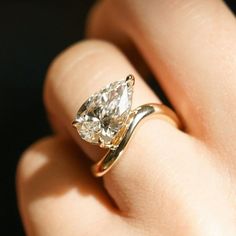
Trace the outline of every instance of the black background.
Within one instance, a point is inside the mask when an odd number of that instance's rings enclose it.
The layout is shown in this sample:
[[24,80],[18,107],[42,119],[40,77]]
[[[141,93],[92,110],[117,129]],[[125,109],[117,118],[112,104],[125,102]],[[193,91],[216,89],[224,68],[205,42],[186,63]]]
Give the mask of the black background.
[[[18,160],[21,153],[26,147],[37,139],[50,133],[50,129],[45,114],[42,101],[42,87],[45,73],[50,62],[59,52],[71,44],[83,38],[83,33],[86,15],[90,7],[94,1],[90,0],[64,1],[12,1],[0,1],[0,135],[1,159],[0,180],[1,192],[0,218],[1,230],[0,235],[24,235],[17,209],[15,193],[15,172]],[[233,10],[236,11],[236,2],[227,1]]]

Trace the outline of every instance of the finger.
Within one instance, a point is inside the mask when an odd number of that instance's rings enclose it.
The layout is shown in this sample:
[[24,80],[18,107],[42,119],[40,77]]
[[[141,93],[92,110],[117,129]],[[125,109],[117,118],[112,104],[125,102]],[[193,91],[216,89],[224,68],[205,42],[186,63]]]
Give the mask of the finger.
[[[104,177],[104,186],[117,205],[129,224],[135,224],[135,228],[144,228],[151,232],[149,219],[158,219],[155,225],[155,229],[160,229],[160,235],[174,235],[176,227],[181,231],[180,235],[184,235],[186,230],[181,228],[185,224],[189,225],[190,233],[196,218],[201,217],[203,224],[210,224],[208,219],[212,220],[211,224],[218,225],[225,208],[230,209],[230,202],[227,196],[223,196],[216,193],[224,192],[228,185],[221,182],[222,165],[215,163],[213,158],[208,153],[203,146],[188,136],[174,128],[166,122],[156,119],[143,122],[137,127],[136,131],[118,163]],[[71,123],[77,110],[88,97],[105,85],[116,80],[120,80],[130,73],[136,74],[136,83],[133,98],[134,107],[144,103],[158,101],[151,90],[144,83],[120,51],[110,44],[97,41],[86,41],[71,48],[62,54],[54,63],[49,72],[45,89],[45,97],[47,109],[56,116],[60,117],[61,127],[66,127],[78,143],[88,154],[93,160],[101,158],[98,149],[92,149],[90,144],[86,147],[79,137],[76,131],[72,128]],[[225,216],[225,221],[232,222],[230,218]],[[168,225],[174,225],[174,227],[164,227]],[[205,231],[198,234],[205,235]]]
[[[53,64],[48,75],[45,87],[45,100],[48,111],[54,114],[54,117],[59,116],[62,123],[61,127],[67,127],[69,132],[88,155],[92,159],[97,161],[102,157],[102,153],[99,153],[100,148],[87,143],[81,139],[76,131],[71,124],[78,109],[89,96],[105,85],[114,81],[118,81],[126,77],[130,73],[134,74],[136,78],[133,99],[133,107],[150,102],[160,102],[152,91],[137,74],[134,69],[120,51],[110,44],[98,41],[86,41],[71,48],[62,54]],[[140,159],[144,154],[145,159],[150,167],[145,170],[148,174],[152,165],[158,150],[157,146],[161,139],[160,137],[165,136],[172,142],[176,143],[183,138],[179,136],[179,132],[167,123],[159,120],[157,120],[140,125],[129,146],[123,157],[115,167],[105,177],[106,187],[120,209],[125,210],[128,208],[136,207],[134,203],[130,204],[134,200],[136,189],[130,188],[131,184],[125,180],[129,174],[129,178],[135,184],[134,178],[143,164]],[[153,146],[154,153],[150,154],[145,157],[144,147],[149,145]]]
[[93,10],[89,20],[88,32],[91,37],[105,38],[114,42],[123,47],[125,47],[132,40],[148,63],[154,73],[160,82],[175,108],[182,116],[189,131],[194,135],[204,140],[210,144],[216,144],[221,148],[223,139],[228,146],[228,150],[234,153],[233,147],[236,136],[236,130],[235,126],[236,114],[231,108],[235,104],[236,76],[235,56],[236,52],[236,22],[234,17],[222,1],[150,1],[147,5],[145,1],[111,1],[107,0],[99,3]]
[[84,155],[73,143],[57,137],[52,137],[40,141],[35,144],[26,151],[23,156],[18,167],[17,180],[17,184],[18,200],[20,209],[27,235],[40,235],[44,236],[49,235],[102,235],[104,230],[109,230],[112,221],[112,228],[119,232],[121,222],[115,208],[100,186],[90,174],[88,168]]

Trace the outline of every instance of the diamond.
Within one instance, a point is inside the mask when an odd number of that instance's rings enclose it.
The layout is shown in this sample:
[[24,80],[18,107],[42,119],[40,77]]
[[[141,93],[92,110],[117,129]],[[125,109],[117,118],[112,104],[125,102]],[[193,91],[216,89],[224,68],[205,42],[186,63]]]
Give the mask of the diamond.
[[108,148],[112,146],[112,142],[118,133],[121,129],[125,125],[130,113],[131,107],[133,90],[134,78],[129,76],[126,80],[113,82],[102,89],[98,92],[89,97],[81,107],[78,112],[75,120],[73,123],[76,128],[82,139],[94,144],[98,144],[102,147]]

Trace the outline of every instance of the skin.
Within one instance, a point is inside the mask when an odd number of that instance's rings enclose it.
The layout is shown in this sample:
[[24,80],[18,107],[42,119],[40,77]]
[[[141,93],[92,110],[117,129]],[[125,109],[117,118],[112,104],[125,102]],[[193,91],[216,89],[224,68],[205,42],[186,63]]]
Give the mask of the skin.
[[[200,236],[236,235],[236,143],[236,42],[236,21],[229,9],[219,0],[175,0],[171,1],[153,0],[148,1],[136,0],[105,0],[97,3],[88,17],[87,32],[88,39],[78,43],[61,53],[52,64],[47,74],[44,93],[45,103],[55,134],[36,142],[23,153],[17,172],[17,188],[19,207],[27,235],[51,236],[98,235],[155,235],[174,236],[182,235]],[[98,161],[104,153],[99,147],[88,144],[81,140],[71,123],[80,105],[93,93],[105,85],[124,78],[132,72],[136,78],[133,107],[150,102],[160,102],[158,96],[146,84],[144,79],[148,67],[162,87],[185,126],[185,132],[176,129],[164,121],[152,119],[142,123],[137,129],[118,164],[101,179],[95,179],[90,172],[91,161]]]

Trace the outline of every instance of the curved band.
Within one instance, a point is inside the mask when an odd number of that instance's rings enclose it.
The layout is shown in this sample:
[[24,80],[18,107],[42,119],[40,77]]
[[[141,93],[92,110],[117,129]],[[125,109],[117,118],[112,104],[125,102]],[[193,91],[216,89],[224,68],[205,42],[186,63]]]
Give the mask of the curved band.
[[150,103],[151,104],[147,104],[140,106],[132,111],[130,115],[130,118],[128,122],[128,126],[125,132],[122,136],[121,140],[115,149],[113,149],[109,150],[103,158],[95,164],[93,165],[92,170],[93,174],[97,177],[100,177],[107,173],[115,164],[118,160],[122,154],[123,151],[130,139],[136,127],[145,117],[149,117],[154,116],[159,119],[165,120],[175,127],[180,129],[181,127],[181,123],[174,111],[171,110],[171,109],[164,105],[160,104],[156,104]]

